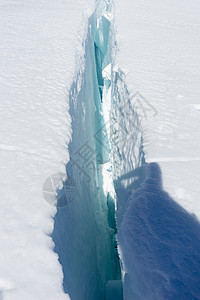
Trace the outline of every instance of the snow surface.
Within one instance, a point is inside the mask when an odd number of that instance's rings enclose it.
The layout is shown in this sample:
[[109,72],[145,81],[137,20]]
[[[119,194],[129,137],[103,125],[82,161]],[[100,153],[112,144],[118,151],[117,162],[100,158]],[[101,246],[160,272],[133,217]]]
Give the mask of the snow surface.
[[156,0],[149,2],[136,0],[132,3],[116,1],[115,7],[116,11],[115,22],[117,30],[116,38],[120,49],[117,58],[117,62],[127,76],[126,80],[130,93],[139,92],[158,112],[154,118],[154,111],[147,111],[147,119],[143,121],[143,125],[145,138],[144,143],[147,162],[157,161],[161,166],[164,187],[176,201],[189,211],[194,212],[200,217],[200,203],[197,199],[199,194],[198,180],[200,165],[200,117],[198,109],[200,102],[200,91],[199,87],[200,73],[200,60],[199,56],[200,48],[200,24],[199,13],[200,5],[198,0],[186,1],[174,1],[170,0],[161,2]]
[[[117,207],[118,242],[123,280],[123,296],[125,300],[142,299],[199,299],[200,241],[199,227],[200,209],[199,197],[200,155],[199,133],[200,129],[200,93],[198,86],[200,77],[199,40],[200,25],[199,14],[200,5],[197,0],[157,1],[115,1],[115,19],[110,1],[96,1],[96,13],[92,14],[94,1],[36,0],[26,0],[10,1],[0,0],[0,20],[1,32],[0,59],[1,72],[0,79],[1,96],[0,109],[1,128],[0,154],[1,165],[0,174],[2,198],[0,225],[0,298],[8,300],[15,299],[61,299],[86,300],[122,298],[121,278],[115,237],[116,229],[114,211]],[[79,170],[67,163],[88,140],[93,152],[87,159],[95,166],[95,173],[90,169],[90,184]],[[50,176],[50,181],[65,175],[67,165],[68,179],[56,195],[44,182]],[[71,195],[77,192],[75,201],[65,203],[69,182]],[[49,195],[48,202],[43,198],[42,189]],[[58,209],[52,205],[58,197]]]
[[[138,117],[139,121],[131,132],[129,124],[131,118],[129,114],[123,122],[129,133],[115,160],[116,164],[116,189],[118,200],[118,238],[124,276],[124,299],[199,299],[199,245],[200,241],[199,232],[200,206],[199,196],[200,192],[199,182],[200,174],[200,116],[199,112],[200,96],[199,82],[200,78],[200,21],[199,17],[200,5],[198,0],[187,1],[173,0],[161,1],[115,1],[116,13],[115,17],[116,37],[119,49],[116,57],[116,70],[122,70],[117,78],[117,88],[118,97],[124,101],[122,97],[131,98],[135,112],[131,117]],[[154,175],[160,173],[160,168],[162,176],[162,187],[154,191]],[[156,171],[150,178],[148,185],[147,170],[152,168],[151,162],[156,162]],[[141,162],[140,157],[138,153],[145,154],[145,161]],[[142,189],[134,192],[140,185]],[[122,132],[117,134],[122,137]]]
[[42,194],[42,186],[47,177],[55,173],[65,173],[65,164],[69,158],[67,147],[71,133],[66,90],[71,86],[76,67],[76,52],[82,49],[81,45],[87,25],[87,19],[93,8],[93,1],[35,0],[24,0],[10,1],[0,0],[0,26],[1,30],[0,59],[1,74],[0,79],[0,88],[1,92],[0,111],[1,128],[0,135],[0,175],[1,197],[0,238],[0,298],[7,300],[16,299],[25,300],[30,299],[70,299],[63,291],[62,285],[63,273],[57,255],[53,250],[54,245],[50,236],[54,226],[53,217],[56,211],[55,207],[46,202]]

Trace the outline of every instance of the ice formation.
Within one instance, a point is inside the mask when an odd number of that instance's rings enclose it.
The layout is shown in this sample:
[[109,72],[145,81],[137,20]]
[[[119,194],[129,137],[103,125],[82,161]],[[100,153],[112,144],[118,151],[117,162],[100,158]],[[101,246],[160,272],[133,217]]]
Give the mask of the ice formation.
[[[85,66],[84,71],[80,70],[72,85],[70,92],[70,112],[72,119],[72,138],[69,146],[70,160],[67,166],[67,180],[64,184],[63,188],[58,194],[58,205],[53,235],[56,251],[63,269],[64,277],[63,284],[65,292],[73,299],[101,300],[106,298],[111,300],[111,289],[122,300],[121,272],[115,235],[116,230],[114,190],[111,175],[112,171],[110,141],[109,113],[111,102],[112,78],[112,65],[111,56],[112,44],[111,31],[112,5],[106,1],[101,1],[96,7],[94,14],[89,18],[88,31],[85,43]],[[72,197],[72,185],[74,192],[77,191],[76,198]]]

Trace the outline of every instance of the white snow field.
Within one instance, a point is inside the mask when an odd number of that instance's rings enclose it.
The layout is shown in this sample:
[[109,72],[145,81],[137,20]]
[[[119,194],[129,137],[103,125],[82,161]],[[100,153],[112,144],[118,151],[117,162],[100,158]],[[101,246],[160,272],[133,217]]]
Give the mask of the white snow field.
[[200,59],[199,55],[200,45],[200,21],[199,17],[200,3],[196,0],[189,1],[169,0],[160,2],[155,0],[149,2],[137,0],[130,4],[129,1],[122,2],[115,0],[116,15],[115,20],[117,31],[116,37],[120,50],[117,56],[117,62],[127,75],[126,79],[129,90],[133,93],[138,92],[157,110],[157,114],[154,118],[154,112],[147,106],[146,117],[143,121],[143,125],[145,133],[145,150],[147,162],[155,161],[160,163],[163,174],[163,181],[164,187],[184,208],[200,217],[200,201],[198,201],[199,190],[198,183],[200,164],[200,117],[199,113],[200,95],[199,83],[200,75]]
[[135,1],[83,0],[74,1],[60,0],[0,0],[0,65],[1,69],[0,80],[1,99],[0,104],[0,176],[1,196],[0,239],[0,299],[11,300],[69,299],[76,300],[183,300],[200,299],[200,204],[199,200],[200,188],[198,182],[200,175],[200,92],[198,85],[200,78],[200,3],[196,0]]
[[1,197],[0,230],[0,299],[9,300],[70,299],[63,291],[62,284],[63,273],[57,255],[53,250],[53,243],[50,235],[53,229],[54,223],[53,219],[56,209],[45,200],[42,193],[42,186],[47,177],[55,173],[65,173],[65,164],[69,158],[67,147],[71,133],[70,124],[70,117],[68,111],[67,92],[72,82],[76,69],[76,52],[80,49],[88,19],[93,9],[93,1],[37,0],[0,0],[0,73],[0,119],[1,123],[0,138],[0,175]]

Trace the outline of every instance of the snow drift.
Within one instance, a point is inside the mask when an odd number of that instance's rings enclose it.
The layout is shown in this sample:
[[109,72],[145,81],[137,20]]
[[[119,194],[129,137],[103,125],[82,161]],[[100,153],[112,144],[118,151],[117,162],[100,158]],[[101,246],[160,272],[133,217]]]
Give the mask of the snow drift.
[[118,234],[118,238],[122,254],[122,259],[126,273],[124,283],[124,299],[199,299],[200,291],[199,281],[200,275],[200,223],[195,217],[187,212],[168,195],[162,188],[162,180],[160,166],[156,163],[150,163],[147,167],[147,177],[139,190],[133,191],[130,197],[129,204]]

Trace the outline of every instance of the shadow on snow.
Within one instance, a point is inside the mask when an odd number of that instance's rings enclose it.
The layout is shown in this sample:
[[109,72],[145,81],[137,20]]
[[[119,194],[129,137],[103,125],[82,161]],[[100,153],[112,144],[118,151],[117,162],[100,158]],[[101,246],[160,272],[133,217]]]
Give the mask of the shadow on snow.
[[[125,270],[126,270],[124,286],[125,293],[124,298],[128,300],[137,299],[147,299],[152,300],[159,299],[200,299],[200,224],[197,219],[186,211],[169,196],[162,188],[162,179],[160,167],[157,163],[150,163],[145,166],[146,170],[146,179],[137,191],[133,191],[131,185],[125,189],[121,187],[116,188],[118,195],[124,194],[128,204],[126,212],[118,232],[118,240],[121,247]],[[139,168],[120,178],[121,180],[125,177],[136,176],[143,180],[144,169]]]

